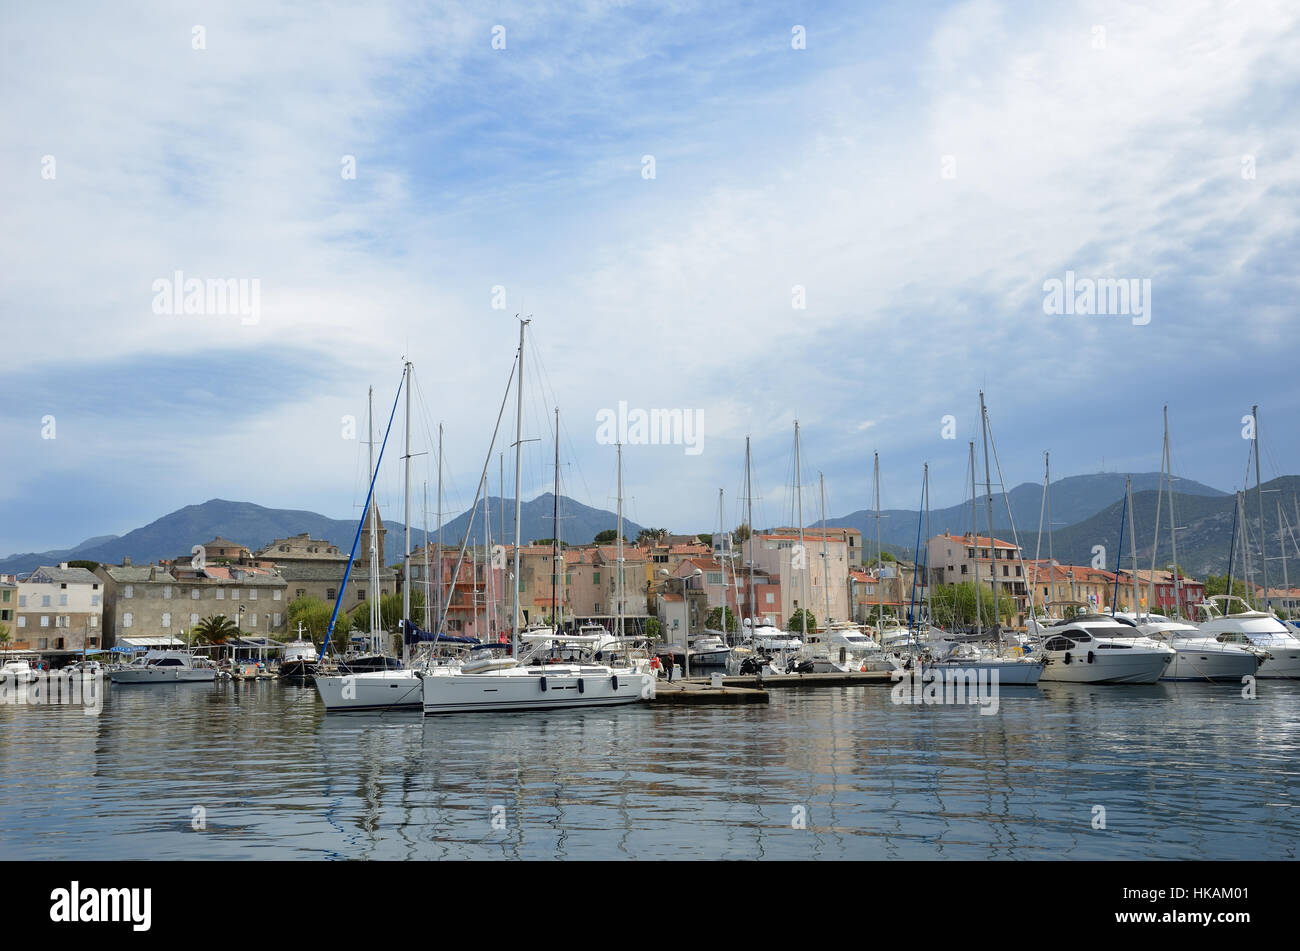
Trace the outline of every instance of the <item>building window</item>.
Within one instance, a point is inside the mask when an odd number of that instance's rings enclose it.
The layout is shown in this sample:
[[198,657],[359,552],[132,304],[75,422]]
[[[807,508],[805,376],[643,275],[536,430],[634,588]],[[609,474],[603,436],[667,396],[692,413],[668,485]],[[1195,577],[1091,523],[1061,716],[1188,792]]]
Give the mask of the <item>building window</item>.
[[191,613],[189,622],[192,627],[199,623],[199,615],[196,613]]
[[172,599],[172,586],[166,584],[163,588],[163,595],[164,599]]
[[18,628],[26,628],[27,624],[27,620],[26,616],[19,616],[17,620],[17,624]]
[[170,628],[171,624],[171,614],[168,612],[164,612],[162,615],[162,619],[161,626],[165,628]]
[[51,595],[43,595],[41,607],[47,607],[51,605]]
[[133,585],[125,585],[123,591],[123,597],[129,599],[133,598]]
[[254,628],[257,626],[257,621],[258,615],[254,612],[247,615],[249,619],[249,627]]
[[593,584],[600,584],[600,572],[593,572]]
[[232,589],[230,596],[232,600],[238,600],[240,597],[240,589]]
[[126,612],[123,616],[123,628],[131,628],[133,624],[133,616],[131,612]]
[[67,606],[68,600],[67,601],[68,595],[65,593],[59,595],[59,606]]
[[225,590],[219,586],[216,590],[216,600],[223,600],[225,597]]
[[91,606],[96,607],[100,606],[100,594],[93,594],[91,600]]
[[282,624],[281,615],[282,614],[276,613],[273,616],[273,626],[278,627]]
[[770,605],[774,603],[774,594],[769,592],[765,596],[766,600],[765,603]]
[[20,595],[19,600],[19,608],[27,606],[27,595]]
[[248,595],[249,600],[257,600],[257,590],[254,588],[249,590]]
[[[333,601],[336,597],[336,590],[330,587],[327,591],[327,600]],[[298,594],[300,598],[304,593],[304,589],[299,589]],[[364,599],[364,592],[359,592],[359,599]]]
[[968,567],[966,564],[962,564],[960,573],[965,576],[968,572]]
[[40,618],[40,627],[45,628],[49,627],[49,617],[43,614]]
[[278,588],[273,591],[273,601],[280,601],[282,598],[282,591]]
[[38,649],[43,650],[48,649],[48,645],[49,643],[48,638],[39,638],[38,641]]

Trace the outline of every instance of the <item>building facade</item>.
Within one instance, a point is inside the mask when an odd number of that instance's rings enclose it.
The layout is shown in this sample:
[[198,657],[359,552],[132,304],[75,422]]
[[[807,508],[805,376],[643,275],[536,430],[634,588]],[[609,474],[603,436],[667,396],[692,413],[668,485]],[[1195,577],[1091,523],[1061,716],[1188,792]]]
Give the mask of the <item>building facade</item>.
[[60,651],[75,652],[100,648],[103,642],[103,592],[101,579],[86,569],[62,563],[56,567],[42,566],[16,585],[17,603],[14,622],[11,626],[15,649],[23,641],[31,650],[56,652]]

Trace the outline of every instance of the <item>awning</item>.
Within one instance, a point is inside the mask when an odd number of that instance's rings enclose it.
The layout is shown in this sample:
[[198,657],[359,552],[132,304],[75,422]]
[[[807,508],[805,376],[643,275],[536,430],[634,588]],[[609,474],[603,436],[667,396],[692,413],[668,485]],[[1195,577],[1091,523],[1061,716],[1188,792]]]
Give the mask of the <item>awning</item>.
[[185,642],[169,635],[133,635],[116,638],[118,645],[130,648],[141,649],[174,647],[178,646],[183,647]]

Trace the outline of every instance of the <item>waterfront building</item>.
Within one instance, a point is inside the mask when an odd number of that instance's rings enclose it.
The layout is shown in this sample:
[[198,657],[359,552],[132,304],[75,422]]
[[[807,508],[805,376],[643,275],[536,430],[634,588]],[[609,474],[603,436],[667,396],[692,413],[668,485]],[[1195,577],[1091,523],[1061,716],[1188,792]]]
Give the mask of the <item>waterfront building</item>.
[[101,581],[85,568],[71,567],[65,562],[56,567],[42,566],[15,584],[17,602],[14,622],[11,626],[15,649],[21,641],[32,650],[46,652],[77,652],[100,647],[103,637],[103,594]]
[[976,580],[985,585],[990,584],[990,563],[997,583],[997,595],[1013,598],[1017,606],[1016,625],[1023,625],[1028,602],[1028,590],[1021,564],[1022,553],[1019,547],[1009,541],[983,536],[975,537],[970,533],[959,535],[944,533],[933,537],[928,542],[929,562],[936,583],[947,585]]

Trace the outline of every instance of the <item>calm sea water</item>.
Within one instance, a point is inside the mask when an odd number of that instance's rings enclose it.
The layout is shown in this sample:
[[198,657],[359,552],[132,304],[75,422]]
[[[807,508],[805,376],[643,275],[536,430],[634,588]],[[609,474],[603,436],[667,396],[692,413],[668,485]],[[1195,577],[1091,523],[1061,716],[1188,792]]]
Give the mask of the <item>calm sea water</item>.
[[1296,858],[1300,842],[1300,684],[1264,681],[1252,702],[1231,685],[1003,688],[999,714],[981,717],[975,707],[894,706],[885,687],[774,691],[768,706],[706,707],[633,706],[608,710],[422,718],[417,714],[325,715],[313,691],[275,683],[110,687],[103,712],[90,718],[77,708],[0,706],[0,858],[94,859],[207,858],[849,859]]

